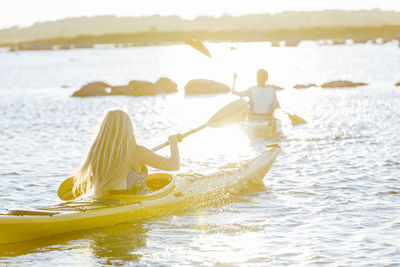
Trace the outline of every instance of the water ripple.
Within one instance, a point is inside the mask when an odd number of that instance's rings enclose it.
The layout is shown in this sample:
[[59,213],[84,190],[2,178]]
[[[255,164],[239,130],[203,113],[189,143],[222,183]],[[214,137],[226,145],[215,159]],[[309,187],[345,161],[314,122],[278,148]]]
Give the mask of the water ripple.
[[[314,265],[345,266],[397,266],[400,240],[399,194],[400,138],[400,89],[393,87],[396,73],[400,73],[400,54],[397,46],[342,46],[313,48],[312,53],[306,48],[266,48],[264,44],[238,44],[245,63],[237,67],[242,79],[240,86],[246,87],[253,82],[256,66],[268,65],[272,82],[289,87],[296,83],[323,82],[336,79],[366,81],[371,85],[361,88],[323,90],[317,87],[301,90],[286,89],[277,93],[283,109],[305,117],[309,124],[292,127],[288,118],[281,114],[285,136],[276,140],[251,140],[236,126],[217,129],[206,129],[185,139],[180,145],[183,172],[204,173],[238,166],[230,162],[240,162],[264,150],[266,144],[279,141],[282,151],[261,186],[239,192],[234,201],[210,207],[175,213],[168,216],[58,236],[0,248],[0,265],[89,265],[188,266],[211,265],[223,266]],[[237,98],[230,95],[184,97],[182,92],[185,82],[200,75],[230,84],[232,72],[210,67],[210,62],[189,53],[182,60],[182,46],[155,47],[101,50],[43,51],[0,54],[0,73],[7,73],[0,88],[0,142],[1,212],[14,208],[35,208],[58,202],[56,192],[59,185],[82,161],[105,110],[117,107],[124,108],[132,118],[138,142],[150,147],[164,142],[169,135],[194,128],[205,122],[224,104]],[[103,79],[109,83],[124,84],[133,79],[157,80],[161,76],[169,77],[178,82],[179,94],[153,97],[100,97],[81,99],[69,97],[72,92],[87,82]],[[196,64],[182,72],[188,58]],[[213,49],[224,51],[224,44],[210,44]],[[57,88],[61,84],[68,84],[70,88]],[[233,65],[232,59],[228,57],[224,61]],[[254,51],[259,51],[259,57],[252,56]]]

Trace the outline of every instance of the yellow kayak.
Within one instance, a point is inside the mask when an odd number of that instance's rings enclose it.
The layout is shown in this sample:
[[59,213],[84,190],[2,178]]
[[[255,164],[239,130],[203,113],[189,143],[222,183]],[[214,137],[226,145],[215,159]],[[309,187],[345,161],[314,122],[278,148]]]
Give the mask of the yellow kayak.
[[[277,137],[281,135],[282,134],[281,123],[279,119],[273,118],[265,120],[261,119],[261,120],[257,119],[257,117],[253,116],[250,115],[248,119],[245,123],[244,126],[245,130],[249,136],[249,137],[254,138],[260,138],[269,139]],[[252,118],[255,117],[256,119]]]
[[244,188],[250,183],[260,183],[272,165],[281,150],[278,145],[270,145],[267,151],[261,153],[251,160],[242,163],[238,166],[207,175],[191,174],[182,174],[175,176],[167,173],[149,174],[147,185],[150,191],[145,195],[133,195],[127,190],[118,190],[105,199],[101,199],[86,201],[81,200],[65,202],[55,205],[33,210],[11,210],[6,214],[0,214],[0,245],[10,243],[39,238],[46,236],[80,230],[88,229],[166,214],[174,211],[203,205],[228,198],[231,193],[235,193]]

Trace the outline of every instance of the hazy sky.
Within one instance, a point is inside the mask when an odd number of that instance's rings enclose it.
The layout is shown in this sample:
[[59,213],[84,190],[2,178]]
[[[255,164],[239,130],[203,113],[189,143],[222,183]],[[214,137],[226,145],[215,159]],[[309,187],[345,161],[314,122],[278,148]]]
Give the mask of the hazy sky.
[[232,15],[238,15],[260,13],[274,13],[291,10],[311,10],[334,9],[343,9],[350,10],[379,8],[385,10],[391,10],[400,11],[400,0],[195,0],[87,0],[0,0],[0,28],[4,28],[14,26],[28,26],[36,22],[52,20],[56,20],[68,17],[90,16],[101,15],[132,16],[138,16],[158,14],[161,15],[178,15],[184,18],[190,19],[200,15],[222,16],[225,13]]

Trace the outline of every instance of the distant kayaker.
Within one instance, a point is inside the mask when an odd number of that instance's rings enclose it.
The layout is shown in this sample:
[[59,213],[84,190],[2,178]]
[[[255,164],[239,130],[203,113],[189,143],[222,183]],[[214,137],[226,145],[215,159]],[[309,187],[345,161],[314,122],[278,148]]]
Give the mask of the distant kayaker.
[[257,73],[257,85],[251,87],[244,91],[236,91],[234,87],[237,76],[238,75],[234,74],[234,84],[232,89],[232,93],[239,96],[244,97],[249,97],[250,111],[251,111],[250,118],[257,121],[264,121],[269,120],[274,121],[273,118],[274,111],[280,107],[274,88],[266,85],[268,78],[268,72],[264,69],[260,69]]
[[95,197],[99,197],[107,195],[110,190],[120,190],[133,189],[140,194],[146,191],[146,181],[148,172],[146,166],[168,171],[177,171],[180,167],[180,158],[177,144],[181,136],[173,135],[169,137],[170,149],[170,156],[169,158],[158,155],[149,149],[136,143],[134,132],[131,120],[128,114],[121,110],[117,109],[108,111],[102,122],[98,133],[89,151],[86,159],[75,175],[76,179],[74,189],[78,190],[82,192],[86,192],[93,187]]

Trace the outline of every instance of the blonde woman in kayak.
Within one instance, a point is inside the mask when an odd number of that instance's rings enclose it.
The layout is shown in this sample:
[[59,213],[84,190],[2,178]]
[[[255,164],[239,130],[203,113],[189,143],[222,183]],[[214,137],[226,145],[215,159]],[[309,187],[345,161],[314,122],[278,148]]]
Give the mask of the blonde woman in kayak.
[[117,109],[108,111],[102,122],[98,133],[89,151],[85,161],[75,175],[76,179],[74,189],[82,192],[86,192],[93,187],[95,197],[106,196],[109,190],[118,190],[133,189],[140,194],[146,190],[147,166],[168,171],[177,171],[180,167],[180,160],[178,146],[178,135],[173,135],[169,137],[170,147],[170,156],[169,158],[158,155],[151,150],[143,146],[136,144],[133,128],[129,115],[121,110]]

